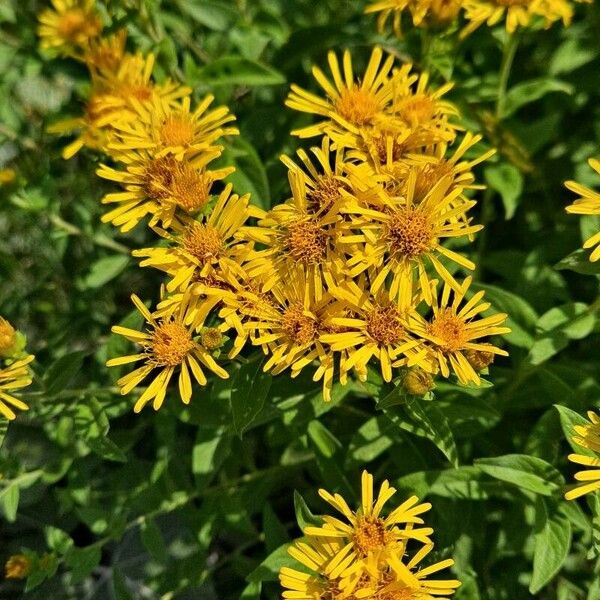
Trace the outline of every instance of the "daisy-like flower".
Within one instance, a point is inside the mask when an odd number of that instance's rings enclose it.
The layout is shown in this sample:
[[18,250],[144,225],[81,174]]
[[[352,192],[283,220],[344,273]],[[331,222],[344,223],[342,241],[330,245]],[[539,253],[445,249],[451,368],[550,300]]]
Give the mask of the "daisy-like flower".
[[437,29],[443,29],[449,26],[457,17],[462,4],[462,0],[380,0],[366,7],[365,14],[378,14],[377,25],[380,32],[386,31],[387,23],[391,21],[393,31],[399,38],[402,34],[402,15],[407,12],[411,14],[413,26]]
[[28,366],[34,359],[34,355],[27,355],[26,357],[13,362],[5,367],[0,369],[0,414],[9,420],[13,420],[17,417],[13,409],[17,409],[25,411],[29,408],[27,404],[13,395],[13,391],[29,386],[32,381],[30,372]]
[[172,154],[179,160],[195,158],[200,153],[213,150],[215,141],[226,135],[235,135],[239,133],[237,129],[226,125],[235,120],[235,116],[230,113],[228,108],[224,106],[208,110],[215,97],[209,95],[193,110],[191,110],[191,98],[187,96],[177,103],[171,103],[158,96],[147,102],[131,101],[134,118],[129,117],[122,121],[114,123],[115,133],[115,140],[107,146],[113,158],[120,159],[123,154],[127,155],[142,151],[156,157]]
[[340,218],[339,207],[342,197],[338,195],[332,204],[324,204],[315,211],[311,198],[315,198],[312,189],[308,188],[305,177],[299,170],[290,170],[288,175],[293,197],[290,201],[277,205],[260,219],[257,226],[245,228],[243,236],[265,247],[249,255],[245,267],[250,277],[260,277],[266,292],[282,279],[281,273],[286,271],[293,265],[300,267],[308,280],[312,281],[317,298],[323,295],[323,281],[324,271],[343,268],[342,262],[335,249],[336,225]]
[[322,336],[322,341],[330,346],[333,351],[345,351],[348,358],[340,363],[341,374],[345,375],[351,369],[356,369],[360,380],[366,379],[367,365],[372,358],[379,362],[382,375],[386,383],[392,380],[392,365],[420,365],[427,354],[422,341],[412,334],[408,318],[409,310],[400,310],[396,302],[390,301],[388,291],[382,288],[374,295],[369,292],[366,277],[362,276],[356,280],[330,280],[328,287],[331,294],[341,303],[327,323],[333,331]]
[[367,571],[369,564],[378,568],[384,567],[390,557],[404,555],[408,541],[412,540],[427,545],[431,544],[429,536],[433,533],[433,529],[426,527],[414,527],[425,523],[420,516],[431,508],[431,503],[419,503],[417,496],[412,496],[389,512],[387,516],[383,516],[382,512],[386,503],[392,498],[396,491],[385,479],[376,498],[374,495],[373,476],[364,470],[361,479],[362,488],[360,508],[354,512],[340,494],[332,494],[321,488],[318,493],[325,501],[342,514],[345,520],[330,516],[324,516],[322,526],[308,526],[304,531],[304,536],[342,540],[343,546],[337,553],[335,559],[325,564],[323,574],[332,580],[351,574],[356,577]]
[[282,274],[281,281],[268,292],[266,302],[263,294],[250,291],[242,292],[238,301],[238,312],[244,319],[240,339],[234,345],[235,349],[241,347],[248,336],[254,345],[260,345],[268,358],[264,366],[264,371],[271,371],[276,375],[290,367],[294,378],[304,368],[316,361],[317,367],[314,377],[315,381],[323,380],[323,396],[325,401],[330,401],[334,372],[334,360],[330,349],[320,339],[331,330],[328,322],[335,302],[333,297],[321,291],[317,294],[313,283],[301,269],[291,268]]
[[102,204],[116,204],[117,206],[101,217],[103,222],[110,222],[124,232],[129,231],[148,215],[152,215],[150,225],[159,223],[168,228],[178,216],[194,216],[199,214],[208,203],[211,188],[214,182],[223,179],[232,172],[234,168],[225,168],[213,171],[206,170],[207,164],[220,155],[220,148],[215,148],[211,151],[203,153],[192,160],[179,161],[172,155],[157,157],[146,155],[137,162],[125,165],[125,170],[119,170],[103,165],[96,171],[100,177],[119,183],[126,191],[106,194],[102,200]]
[[579,471],[575,474],[575,478],[580,484],[566,492],[565,497],[568,500],[572,500],[584,495],[590,493],[600,490],[600,417],[592,411],[587,412],[589,423],[584,425],[574,425],[575,435],[571,438],[572,442],[587,450],[588,454],[576,453],[568,454],[568,459],[575,464],[593,468]]
[[[590,215],[596,215],[600,214],[600,193],[597,192],[574,181],[568,181],[564,184],[569,190],[581,196],[575,202],[567,207],[566,211],[571,214]],[[585,241],[583,248],[588,249],[596,246],[590,255],[590,261],[596,261],[600,259],[600,232],[597,232]],[[600,160],[596,159],[590,159],[589,164],[600,176]]]
[[510,34],[522,27],[529,27],[534,20],[543,20],[546,29],[559,20],[566,26],[570,24],[574,10],[568,0],[463,0],[464,15],[468,23],[461,32],[461,37],[465,37],[485,23],[490,27],[494,26],[504,19],[506,29]]
[[448,378],[452,370],[462,384],[474,383],[480,385],[480,378],[474,367],[467,358],[469,351],[476,351],[495,355],[508,356],[507,352],[489,343],[483,343],[482,338],[510,333],[510,329],[502,325],[508,316],[504,313],[500,313],[478,319],[479,314],[490,308],[490,302],[483,302],[485,291],[478,291],[464,303],[465,297],[472,281],[472,277],[467,277],[457,291],[445,282],[441,295],[438,295],[438,286],[436,281],[432,294],[432,316],[428,321],[415,311],[410,316],[412,331],[428,343],[433,358],[443,377]]
[[461,218],[476,202],[468,200],[458,201],[462,191],[461,187],[452,186],[452,179],[447,175],[443,177],[422,197],[425,190],[417,188],[418,172],[414,169],[408,173],[405,197],[394,197],[384,194],[380,196],[383,203],[379,210],[364,207],[358,202],[348,203],[344,210],[359,217],[356,221],[348,224],[348,234],[340,236],[340,243],[362,244],[362,251],[354,252],[347,262],[352,277],[371,267],[376,268],[377,274],[371,283],[371,292],[377,294],[391,276],[389,296],[405,307],[413,301],[415,275],[426,301],[431,305],[430,282],[426,267],[431,264],[445,282],[457,291],[461,288],[437,256],[442,256],[469,270],[475,269],[475,264],[461,255],[443,246],[440,242],[446,238],[468,236],[480,230],[483,226],[470,224],[469,220]]
[[202,386],[206,385],[207,380],[202,367],[206,368],[225,380],[230,376],[213,358],[210,350],[204,347],[199,334],[204,325],[204,321],[196,315],[189,324],[188,313],[190,307],[191,295],[185,293],[173,314],[159,317],[149,311],[137,296],[132,295],[132,300],[136,307],[146,320],[148,327],[144,332],[114,325],[112,331],[139,345],[141,349],[140,353],[112,359],[107,362],[107,366],[111,367],[143,361],[143,365],[117,381],[123,395],[128,394],[152,373],[156,373],[154,377],[135,403],[134,412],[140,412],[145,405],[152,400],[153,409],[158,410],[162,405],[166,395],[169,383],[175,373],[179,370],[178,383],[179,396],[184,404],[188,404],[192,398],[192,376]]
[[299,111],[318,115],[325,118],[321,123],[291,132],[301,137],[311,137],[329,133],[334,130],[348,131],[357,134],[362,127],[375,124],[391,106],[393,99],[393,92],[390,75],[395,58],[390,55],[384,61],[382,48],[376,47],[373,51],[364,75],[356,81],[354,74],[350,51],[344,51],[342,70],[335,52],[328,53],[328,61],[333,82],[316,65],[312,70],[312,74],[325,93],[326,98],[322,98],[294,84],[286,101],[286,106]]
[[84,53],[83,59],[90,72],[93,80],[113,77],[117,72],[121,63],[125,56],[125,48],[127,37],[127,32],[124,28],[109,36],[91,40]]
[[185,291],[191,284],[199,282],[205,283],[212,278],[215,285],[220,281],[225,283],[228,272],[239,278],[245,278],[246,274],[240,265],[244,256],[248,254],[248,244],[234,237],[254,211],[249,205],[249,193],[241,197],[232,193],[232,185],[228,184],[219,196],[217,202],[205,222],[187,219],[178,225],[172,233],[154,226],[154,231],[171,242],[170,246],[133,250],[132,255],[145,259],[140,262],[141,267],[149,266],[166,272],[171,278],[167,286],[167,292]]
[[42,48],[53,49],[64,55],[73,55],[80,58],[84,50],[90,42],[99,36],[102,30],[102,23],[95,7],[95,0],[51,0],[53,7],[45,9],[39,16],[38,34],[41,39],[40,43]]

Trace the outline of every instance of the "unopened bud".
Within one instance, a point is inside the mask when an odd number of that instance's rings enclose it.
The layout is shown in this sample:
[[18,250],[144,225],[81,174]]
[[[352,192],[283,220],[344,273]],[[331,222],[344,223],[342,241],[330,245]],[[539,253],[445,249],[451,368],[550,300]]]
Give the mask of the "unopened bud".
[[407,393],[416,396],[423,396],[435,387],[432,375],[419,367],[413,367],[408,370],[404,376],[402,384]]
[[205,349],[209,351],[213,351],[221,348],[225,341],[222,332],[217,328],[204,328],[200,334],[200,338],[201,342]]
[[30,558],[23,554],[17,554],[9,557],[5,565],[5,577],[8,579],[23,579],[27,577],[31,570],[31,562]]

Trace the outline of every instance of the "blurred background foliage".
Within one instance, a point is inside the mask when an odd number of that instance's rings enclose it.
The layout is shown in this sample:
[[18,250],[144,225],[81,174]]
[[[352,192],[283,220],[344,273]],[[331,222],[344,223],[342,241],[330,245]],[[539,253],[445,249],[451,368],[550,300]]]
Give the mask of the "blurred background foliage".
[[456,558],[455,574],[463,581],[457,599],[600,599],[595,544],[600,538],[600,509],[561,500],[565,482],[572,479],[564,433],[583,410],[600,406],[598,300],[598,273],[576,249],[600,224],[597,219],[568,216],[563,209],[573,198],[562,184],[567,178],[598,186],[585,160],[600,155],[600,10],[597,5],[579,5],[573,26],[521,33],[504,107],[496,106],[504,31],[482,28],[459,44],[456,32],[428,39],[429,53],[423,57],[419,33],[408,27],[404,40],[381,36],[359,0],[107,0],[97,3],[114,17],[110,29],[128,28],[130,47],[157,53],[157,76],[184,80],[199,98],[211,92],[237,115],[241,136],[231,141],[221,161],[238,167],[230,181],[265,208],[290,195],[280,153],[293,153],[299,142],[288,131],[309,120],[282,107],[290,82],[311,87],[310,64],[324,64],[327,50],[349,48],[363,64],[374,43],[432,73],[435,82],[456,81],[451,95],[470,130],[480,131],[499,154],[477,171],[490,188],[480,195],[476,219],[487,227],[473,246],[477,286],[486,289],[495,309],[510,313],[509,358],[497,361],[485,386],[475,389],[439,383],[433,401],[404,397],[373,374],[366,385],[335,388],[333,403],[323,404],[319,386],[306,377],[263,377],[257,357],[251,355],[228,382],[219,381],[195,396],[189,408],[168,401],[160,412],[131,413],[132,399],[119,396],[104,361],[123,352],[123,342],[109,334],[112,323],[135,323],[128,294],[154,300],[161,281],[156,272],[138,269],[128,253],[151,239],[142,226],[126,236],[101,223],[99,199],[108,186],[93,174],[99,157],[86,151],[66,163],[59,154],[66,141],[45,133],[49,123],[80,113],[89,81],[80,64],[40,53],[36,37],[36,15],[47,3],[30,0],[0,2],[0,169],[15,169],[16,180],[0,188],[0,312],[28,335],[29,349],[37,355],[36,380],[26,396],[33,409],[10,426],[0,451],[0,559],[25,550],[35,565],[27,582],[1,581],[0,598],[28,597],[62,599],[275,599],[280,595],[275,573],[285,561],[284,545],[299,534],[298,524],[324,508],[315,491],[322,486],[356,499],[360,471],[366,466],[380,478],[388,477],[404,494],[416,493],[433,501],[432,519],[439,551]]

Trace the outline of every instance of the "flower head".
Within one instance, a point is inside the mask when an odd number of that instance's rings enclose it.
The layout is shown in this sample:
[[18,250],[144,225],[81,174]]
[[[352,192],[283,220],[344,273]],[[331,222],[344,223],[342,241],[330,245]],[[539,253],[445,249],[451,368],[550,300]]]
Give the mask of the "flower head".
[[42,48],[56,49],[60,53],[66,55],[74,55],[80,57],[91,41],[96,39],[100,35],[102,28],[102,23],[95,7],[95,0],[51,0],[54,8],[47,8],[40,14],[38,32],[41,39]]
[[16,554],[9,557],[5,565],[5,577],[8,579],[25,579],[31,571],[32,566],[32,562],[30,558],[24,554]]
[[507,352],[489,343],[483,343],[482,338],[510,333],[510,329],[502,325],[508,316],[504,312],[481,318],[477,316],[490,308],[490,303],[483,302],[485,291],[477,292],[464,302],[466,294],[471,284],[471,278],[467,277],[457,291],[446,282],[443,286],[442,292],[439,296],[437,281],[432,292],[432,316],[427,320],[415,311],[411,315],[411,325],[414,332],[427,342],[433,360],[445,378],[449,377],[451,370],[455,373],[461,383],[466,384],[471,382],[479,385],[480,379],[476,369],[468,359],[467,352],[478,351],[497,355],[508,356]]
[[140,353],[112,359],[107,362],[107,366],[116,366],[143,361],[143,365],[118,380],[122,395],[128,394],[152,373],[156,373],[154,377],[135,403],[134,411],[138,412],[151,400],[155,411],[161,407],[165,398],[169,383],[176,371],[179,371],[178,384],[180,398],[185,405],[192,400],[192,380],[190,373],[201,386],[206,385],[207,381],[202,366],[210,370],[223,379],[227,379],[229,374],[217,364],[211,354],[212,350],[204,347],[197,335],[204,325],[204,319],[194,313],[190,322],[189,315],[191,296],[185,293],[172,314],[159,317],[149,311],[137,296],[132,295],[132,301],[146,320],[148,327],[144,332],[114,325],[112,331],[139,345],[141,349]]

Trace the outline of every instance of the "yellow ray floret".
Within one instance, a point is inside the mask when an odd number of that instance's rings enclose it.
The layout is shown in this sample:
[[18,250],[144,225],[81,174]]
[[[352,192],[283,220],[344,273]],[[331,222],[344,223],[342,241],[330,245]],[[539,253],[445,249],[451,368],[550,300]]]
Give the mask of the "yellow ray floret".
[[475,368],[468,359],[470,350],[478,353],[507,356],[507,352],[488,343],[482,343],[482,338],[510,333],[510,329],[502,325],[508,316],[502,312],[487,317],[477,318],[480,314],[490,308],[490,303],[483,301],[485,293],[481,291],[475,293],[466,301],[465,296],[471,284],[472,278],[467,276],[457,292],[448,283],[443,284],[442,294],[438,294],[438,284],[433,285],[432,317],[426,319],[416,312],[411,313],[411,326],[416,335],[427,341],[433,359],[443,377],[448,378],[452,370],[462,384],[473,383],[479,385],[481,380]]
[[51,0],[53,7],[45,9],[39,16],[38,34],[41,38],[40,43],[42,48],[54,49],[64,55],[73,55],[80,58],[83,52],[90,42],[100,35],[102,28],[102,23],[95,7],[95,0]]
[[13,395],[13,391],[29,386],[32,381],[30,372],[28,366],[34,359],[34,355],[29,355],[16,361],[5,367],[0,369],[0,414],[10,420],[16,419],[16,414],[13,409],[28,410],[27,404]]
[[600,417],[592,411],[588,411],[588,415],[589,423],[585,425],[578,425],[574,426],[575,435],[571,438],[572,442],[588,450],[591,455],[575,453],[569,454],[568,459],[575,464],[593,468],[579,471],[575,475],[575,479],[582,483],[569,490],[565,495],[566,500],[572,500],[584,495],[590,493],[600,490]]
[[149,311],[137,296],[133,295],[132,299],[137,308],[146,320],[148,328],[143,332],[115,325],[111,330],[142,347],[140,353],[112,359],[107,362],[107,366],[117,366],[142,361],[143,365],[117,380],[122,394],[128,394],[150,375],[154,374],[153,378],[135,403],[134,411],[139,412],[150,400],[156,411],[162,406],[170,381],[178,370],[178,388],[181,401],[187,405],[192,399],[192,375],[196,382],[203,386],[208,383],[202,367],[208,369],[223,379],[228,379],[228,373],[216,363],[209,350],[202,345],[202,340],[198,335],[204,325],[204,320],[197,316],[188,324],[188,311],[190,307],[191,295],[185,294],[171,315],[159,317]]
[[536,20],[543,21],[545,27],[549,28],[555,22],[562,21],[565,26],[570,24],[573,13],[572,4],[567,0],[463,0],[464,15],[468,23],[461,33],[461,37],[465,37],[482,25],[486,23],[490,28],[504,20],[506,30],[511,33],[522,27],[531,27]]
[[[568,181],[564,184],[568,189],[579,195],[579,198],[572,204],[567,207],[566,211],[572,214],[589,215],[600,215],[600,193],[597,192],[574,181]],[[590,256],[590,261],[596,261],[600,259],[600,232],[597,232],[585,241],[583,246],[585,249],[594,248]],[[590,159],[588,164],[600,175],[600,160],[596,159]]]
[[457,17],[462,4],[462,0],[381,0],[367,6],[365,13],[378,14],[377,23],[379,32],[384,32],[389,21],[391,21],[393,31],[399,38],[402,34],[401,22],[403,13],[407,12],[411,15],[413,26],[437,29],[442,29],[450,25]]

